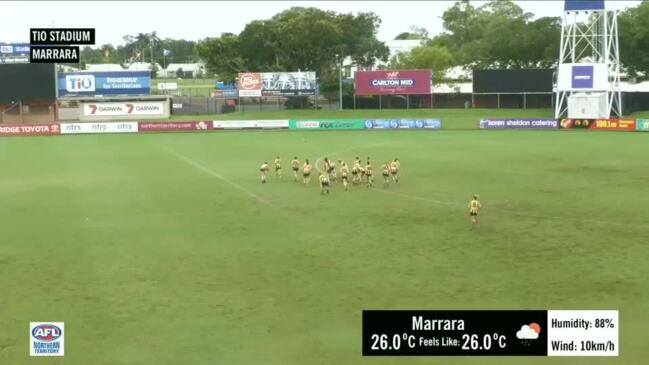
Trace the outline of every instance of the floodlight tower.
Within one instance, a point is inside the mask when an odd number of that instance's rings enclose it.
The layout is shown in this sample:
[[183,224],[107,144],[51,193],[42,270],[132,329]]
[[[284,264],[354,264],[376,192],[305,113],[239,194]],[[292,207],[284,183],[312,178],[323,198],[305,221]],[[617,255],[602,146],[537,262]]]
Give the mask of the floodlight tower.
[[586,119],[607,118],[614,116],[622,117],[622,103],[620,85],[620,66],[617,19],[617,11],[606,11],[605,0],[565,0],[561,33],[560,54],[558,59],[555,105],[555,118],[560,118],[567,114],[568,118],[582,118]]

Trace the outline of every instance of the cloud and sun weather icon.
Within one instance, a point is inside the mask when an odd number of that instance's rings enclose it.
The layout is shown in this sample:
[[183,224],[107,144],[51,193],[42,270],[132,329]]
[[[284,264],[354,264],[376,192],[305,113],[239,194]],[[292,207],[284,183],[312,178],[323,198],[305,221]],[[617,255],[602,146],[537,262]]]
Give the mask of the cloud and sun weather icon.
[[538,339],[539,335],[541,332],[541,326],[537,323],[534,322],[529,324],[521,326],[521,328],[516,332],[516,336],[521,342],[523,344],[528,346],[531,345],[534,340]]

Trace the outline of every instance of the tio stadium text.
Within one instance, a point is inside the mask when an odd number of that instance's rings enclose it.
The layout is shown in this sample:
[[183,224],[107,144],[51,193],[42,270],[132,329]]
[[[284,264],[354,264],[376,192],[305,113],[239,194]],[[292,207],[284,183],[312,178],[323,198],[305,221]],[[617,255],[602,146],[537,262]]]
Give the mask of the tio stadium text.
[[31,36],[32,44],[90,44],[94,43],[94,29],[86,29],[64,30],[60,29],[44,30],[31,29]]

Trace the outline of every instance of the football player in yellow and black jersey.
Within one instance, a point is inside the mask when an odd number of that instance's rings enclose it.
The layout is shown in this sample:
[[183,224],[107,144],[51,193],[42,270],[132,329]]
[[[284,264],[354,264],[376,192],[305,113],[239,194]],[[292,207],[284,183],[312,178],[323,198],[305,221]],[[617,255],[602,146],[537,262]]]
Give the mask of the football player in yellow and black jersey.
[[277,157],[274,161],[275,167],[275,176],[281,178],[282,163],[280,158],[278,155]]
[[261,177],[261,181],[262,183],[266,183],[266,176],[269,169],[268,163],[266,162],[264,162],[260,167]]
[[469,210],[469,214],[471,219],[472,227],[474,226],[478,226],[478,220],[477,218],[479,210],[483,207],[479,201],[477,193],[476,195],[474,195],[472,200],[470,201],[468,206]]
[[348,189],[348,177],[349,169],[345,162],[340,161],[340,166],[341,164],[340,170],[341,178],[344,188],[345,191],[349,190]]
[[306,159],[304,164],[303,167],[303,181],[305,186],[308,185],[309,181],[310,181],[310,177],[312,170],[312,165],[310,164],[308,159]]
[[398,176],[400,168],[400,163],[397,157],[390,163],[390,172],[392,176],[392,180],[396,183],[398,183]]
[[324,157],[324,171],[327,171],[329,167],[329,159],[326,157]]
[[337,179],[336,168],[336,163],[334,160],[330,160],[329,163],[329,167],[328,174],[329,178],[331,181],[335,181]]
[[352,168],[352,176],[353,174],[352,181],[354,185],[357,185],[361,180],[361,176],[360,178],[361,171],[360,160],[358,160],[358,156]]
[[319,175],[319,182],[321,190],[321,194],[329,194],[329,179],[326,175],[321,172]]
[[326,156],[324,159],[324,170],[327,175],[330,178],[328,179],[332,179],[332,171],[334,171],[335,165],[335,163],[327,158]]
[[388,162],[385,162],[381,167],[383,179],[384,179],[384,187],[388,187],[389,186],[390,176],[390,170]]
[[365,173],[367,180],[367,187],[370,188],[373,186],[373,168],[369,159],[368,158],[367,163],[365,169]]
[[294,181],[297,181],[298,177],[299,168],[300,166],[300,162],[297,156],[295,156],[293,160],[291,162],[291,167],[293,171],[294,177]]

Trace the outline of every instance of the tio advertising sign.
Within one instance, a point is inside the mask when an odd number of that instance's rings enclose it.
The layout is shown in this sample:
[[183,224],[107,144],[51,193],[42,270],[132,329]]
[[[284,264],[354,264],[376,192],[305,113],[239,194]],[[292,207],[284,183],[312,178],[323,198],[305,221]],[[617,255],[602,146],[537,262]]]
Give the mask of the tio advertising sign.
[[58,95],[70,97],[89,96],[119,95],[138,96],[151,94],[151,80],[150,71],[121,71],[117,72],[90,72],[58,73]]
[[431,85],[432,75],[431,70],[386,70],[382,71],[359,71],[355,72],[355,89],[356,95],[386,95],[395,94],[424,95],[431,94]]

